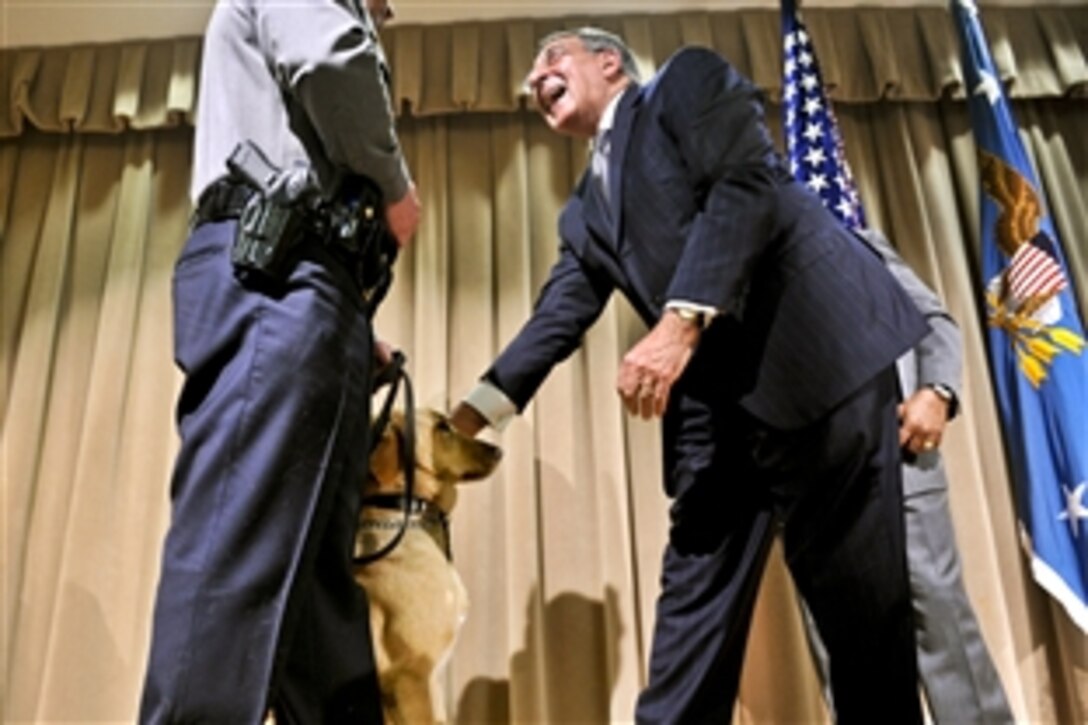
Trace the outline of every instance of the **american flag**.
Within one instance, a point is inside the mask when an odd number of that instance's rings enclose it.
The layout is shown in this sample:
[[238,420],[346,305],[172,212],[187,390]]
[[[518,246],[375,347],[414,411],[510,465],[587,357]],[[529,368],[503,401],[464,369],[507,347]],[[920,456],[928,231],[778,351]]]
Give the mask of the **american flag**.
[[864,228],[865,222],[863,210],[844,151],[844,147],[832,107],[826,96],[820,69],[809,34],[798,14],[794,0],[782,0],[783,60],[783,118],[788,157],[792,175],[820,197],[826,207],[850,228]]

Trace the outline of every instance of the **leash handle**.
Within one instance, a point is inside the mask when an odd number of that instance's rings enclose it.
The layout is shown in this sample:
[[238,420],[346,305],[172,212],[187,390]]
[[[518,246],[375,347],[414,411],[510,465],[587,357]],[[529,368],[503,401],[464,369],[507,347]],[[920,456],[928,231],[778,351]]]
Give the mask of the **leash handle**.
[[394,351],[392,361],[375,379],[375,386],[387,383],[391,385],[380,413],[371,430],[372,437],[369,452],[372,454],[388,426],[394,401],[401,382],[404,386],[404,399],[405,421],[403,431],[405,482],[402,498],[402,522],[392,539],[375,552],[353,558],[353,565],[358,566],[365,566],[389,554],[399,543],[405,534],[409,526],[414,495],[415,437],[414,394],[410,379],[404,369],[406,358],[401,351]]

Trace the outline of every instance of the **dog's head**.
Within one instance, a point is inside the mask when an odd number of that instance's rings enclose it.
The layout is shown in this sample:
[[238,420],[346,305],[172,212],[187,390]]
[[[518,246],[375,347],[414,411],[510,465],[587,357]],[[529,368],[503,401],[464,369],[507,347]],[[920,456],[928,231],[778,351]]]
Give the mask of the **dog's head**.
[[[434,410],[417,410],[415,417],[415,463],[414,496],[432,502],[447,513],[452,510],[456,500],[456,484],[483,479],[491,474],[501,459],[501,449],[487,442],[463,435],[454,428],[444,414]],[[405,463],[405,418],[401,412],[394,411],[370,457],[368,478],[363,495],[398,494],[403,491]]]

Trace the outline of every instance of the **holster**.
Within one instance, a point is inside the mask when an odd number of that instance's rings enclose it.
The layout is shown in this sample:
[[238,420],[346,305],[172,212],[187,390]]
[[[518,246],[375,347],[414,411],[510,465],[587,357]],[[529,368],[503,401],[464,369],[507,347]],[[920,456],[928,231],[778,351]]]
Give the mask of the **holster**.
[[392,282],[392,268],[399,246],[385,224],[384,206],[380,190],[372,180],[362,175],[346,176],[332,200],[323,200],[316,194],[298,194],[285,201],[274,189],[274,181],[280,172],[251,142],[245,142],[237,148],[228,161],[229,174],[215,181],[202,193],[193,216],[192,228],[206,222],[239,219],[230,259],[240,275],[256,277],[264,283],[280,283],[289,275],[292,257],[290,252],[297,244],[322,243],[346,266],[357,283],[370,314],[376,310]]

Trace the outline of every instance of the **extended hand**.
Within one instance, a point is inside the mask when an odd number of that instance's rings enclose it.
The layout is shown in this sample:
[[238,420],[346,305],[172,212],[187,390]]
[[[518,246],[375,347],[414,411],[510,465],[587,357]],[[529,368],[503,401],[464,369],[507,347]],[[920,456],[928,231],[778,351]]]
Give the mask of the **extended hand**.
[[622,358],[617,378],[617,389],[628,412],[646,419],[663,415],[672,386],[686,368],[700,335],[698,327],[667,311],[653,329]]
[[947,421],[948,403],[930,388],[921,388],[899,406],[898,411],[900,422],[899,438],[900,446],[916,454],[937,449],[940,444]]
[[449,420],[452,426],[459,432],[468,437],[475,437],[487,424],[487,420],[473,407],[467,403],[461,401],[449,415]]

